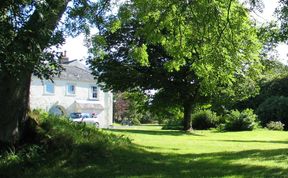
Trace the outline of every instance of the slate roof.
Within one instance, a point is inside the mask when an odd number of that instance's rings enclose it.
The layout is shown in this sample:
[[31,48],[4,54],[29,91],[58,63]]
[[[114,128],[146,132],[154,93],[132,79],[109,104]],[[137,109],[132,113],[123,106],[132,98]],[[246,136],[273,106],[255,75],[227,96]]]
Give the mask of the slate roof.
[[69,63],[62,64],[65,69],[65,70],[61,72],[60,76],[57,78],[64,80],[80,81],[87,82],[96,82],[93,75],[91,73],[84,65],[77,61],[69,61]]

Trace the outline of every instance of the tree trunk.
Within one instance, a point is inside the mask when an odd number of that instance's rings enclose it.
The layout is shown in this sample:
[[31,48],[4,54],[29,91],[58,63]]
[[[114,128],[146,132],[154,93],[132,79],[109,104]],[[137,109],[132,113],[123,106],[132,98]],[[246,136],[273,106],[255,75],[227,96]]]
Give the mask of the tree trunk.
[[185,101],[183,104],[184,109],[184,113],[183,126],[184,126],[183,129],[184,130],[186,131],[193,130],[192,126],[192,122],[191,117],[193,109],[193,101],[191,100],[187,100],[189,101]]
[[27,73],[22,75],[18,80],[14,77],[5,72],[0,75],[0,144],[8,144],[13,145],[20,139],[21,125],[26,121],[27,114],[29,107],[29,95],[31,78],[31,74]]
[[[16,36],[7,48],[7,61],[12,63],[10,63],[3,65],[0,75],[0,149],[2,145],[13,145],[20,140],[23,134],[21,129],[26,120],[29,107],[29,96],[31,77],[32,72],[39,59],[40,54],[48,45],[52,35],[68,4],[72,0],[56,1],[49,0],[45,6],[46,8],[36,7],[29,19],[18,31]],[[16,53],[21,54],[27,58],[27,61],[23,61],[23,65],[21,62],[20,68],[9,57],[10,52],[12,54]],[[14,74],[18,76],[9,75],[11,74]],[[21,73],[19,76],[17,72]]]

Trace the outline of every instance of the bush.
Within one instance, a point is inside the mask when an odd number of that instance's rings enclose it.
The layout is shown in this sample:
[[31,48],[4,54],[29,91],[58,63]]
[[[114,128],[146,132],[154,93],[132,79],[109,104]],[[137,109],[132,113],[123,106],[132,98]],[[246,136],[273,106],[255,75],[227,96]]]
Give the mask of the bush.
[[136,118],[123,118],[121,122],[121,125],[131,126],[134,125],[141,125],[140,121]]
[[212,110],[201,110],[192,115],[192,125],[194,129],[205,130],[211,128],[215,128],[219,123],[219,117],[215,114],[217,113],[210,111]]
[[167,121],[166,121],[165,125],[161,128],[164,130],[183,130],[183,123],[182,119],[171,119]]
[[181,109],[177,107],[161,107],[157,109],[159,109],[157,114],[158,118],[158,122],[165,125],[161,128],[163,129],[172,130],[183,130],[183,117],[184,115],[182,109]]
[[284,130],[284,124],[283,124],[279,121],[273,122],[275,121],[273,121],[269,122],[266,126],[269,130],[280,130],[280,131]]
[[158,123],[158,119],[157,115],[147,111],[141,118],[140,120],[141,124],[145,124]]
[[266,126],[270,121],[279,121],[285,125],[284,128],[286,131],[288,128],[288,97],[280,96],[272,96],[264,101],[262,104],[260,104],[256,111],[256,115],[257,114],[262,126]]
[[253,130],[257,125],[257,121],[256,123],[257,118],[258,117],[254,114],[252,109],[246,109],[241,112],[237,110],[233,110],[228,113],[228,114],[224,116],[225,122],[221,127],[219,127],[220,130],[231,131],[238,131]]
[[[0,154],[0,177],[31,177],[36,169],[38,169],[47,165],[53,165],[60,160],[65,161],[65,165],[71,166],[72,168],[84,164],[88,161],[103,160],[100,158],[107,158],[114,154],[114,150],[123,149],[130,149],[131,140],[123,135],[117,135],[111,134],[87,124],[73,122],[65,118],[47,114],[42,114],[38,112],[29,113],[30,117],[39,117],[39,124],[36,129],[37,137],[40,138],[39,143],[32,144],[28,143],[22,143]],[[29,176],[22,175],[28,173]],[[42,116],[46,116],[43,119]]]
[[132,118],[131,120],[133,125],[141,125],[141,122],[136,118]]

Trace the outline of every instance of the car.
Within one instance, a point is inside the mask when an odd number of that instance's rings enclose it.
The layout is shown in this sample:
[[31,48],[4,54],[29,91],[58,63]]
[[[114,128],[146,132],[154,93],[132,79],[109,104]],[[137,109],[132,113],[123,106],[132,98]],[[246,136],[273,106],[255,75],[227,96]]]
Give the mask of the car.
[[85,123],[89,123],[95,125],[98,129],[99,125],[99,120],[96,114],[92,114],[94,115],[92,116],[88,113],[74,112],[72,114],[71,112],[69,119],[73,121],[74,122],[83,123],[81,122]]

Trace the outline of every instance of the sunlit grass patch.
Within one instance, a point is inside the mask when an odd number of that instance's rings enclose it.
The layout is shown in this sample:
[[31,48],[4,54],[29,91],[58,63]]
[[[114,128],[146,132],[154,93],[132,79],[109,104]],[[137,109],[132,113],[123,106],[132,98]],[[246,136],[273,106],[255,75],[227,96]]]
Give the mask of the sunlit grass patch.
[[173,131],[161,130],[161,126],[155,125],[120,127],[110,130],[100,130],[88,125],[72,123],[68,120],[56,118],[52,118],[42,121],[45,135],[43,139],[43,143],[39,145],[27,145],[25,150],[8,152],[0,157],[0,177],[37,177],[41,178],[46,177],[114,177],[172,177],[251,177],[283,177],[287,176],[288,168],[288,133],[281,131],[258,130],[254,131],[236,132],[194,131],[190,133],[179,131]]

